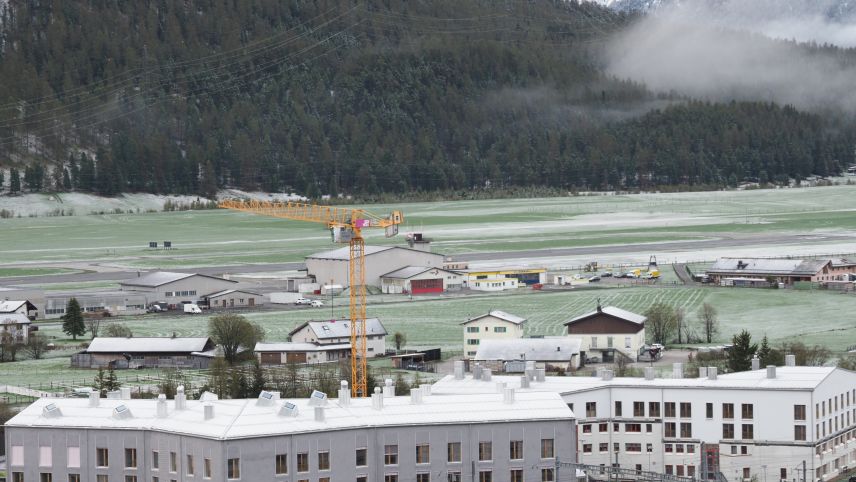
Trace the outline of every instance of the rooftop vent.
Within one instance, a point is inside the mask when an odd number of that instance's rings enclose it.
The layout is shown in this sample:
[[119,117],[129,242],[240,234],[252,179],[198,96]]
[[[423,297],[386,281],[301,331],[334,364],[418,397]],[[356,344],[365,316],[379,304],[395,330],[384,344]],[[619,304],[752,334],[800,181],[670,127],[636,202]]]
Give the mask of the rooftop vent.
[[503,402],[506,404],[513,404],[515,400],[515,389],[513,388],[504,388],[502,394],[503,392]]
[[535,378],[537,382],[544,382],[545,380],[546,372],[545,368],[537,368],[535,371]]
[[760,369],[760,359],[756,356],[758,355],[754,355],[751,361],[751,368],[754,372],[755,371]]
[[395,387],[392,379],[385,379],[383,388],[382,392],[383,396],[388,398],[395,396]]
[[207,401],[215,401],[219,399],[218,395],[208,391],[204,391],[200,396],[199,400],[204,402]]
[[767,378],[770,379],[775,379],[776,377],[776,366],[774,365],[769,365],[766,367],[767,373]]
[[317,422],[324,422],[325,420],[325,408],[322,406],[315,406],[314,409],[314,420]]
[[375,410],[383,410],[383,395],[381,392],[379,387],[376,387],[374,392],[371,397],[372,399],[372,408]]
[[157,401],[157,411],[156,413],[158,418],[163,418],[167,417],[168,413],[166,394],[159,394]]
[[126,400],[130,400],[131,398],[131,388],[129,387],[122,387],[119,389],[120,393],[121,399]]
[[414,388],[410,390],[411,404],[416,405],[422,404],[423,398],[423,392],[421,388]]
[[698,368],[699,378],[707,378],[708,367],[700,367]]
[[605,381],[609,381],[613,380],[614,374],[615,373],[611,370],[607,369],[602,371],[602,379]]
[[645,367],[644,373],[646,381],[647,380],[654,380],[655,378],[655,371],[653,367]]
[[299,412],[298,407],[294,403],[286,401],[282,406],[279,411],[279,415],[283,416],[292,417],[296,417]]
[[175,403],[175,410],[184,410],[186,407],[186,398],[184,386],[181,385],[176,388]]
[[89,402],[89,407],[98,407],[100,402],[100,392],[95,390],[91,391],[88,396]]
[[207,420],[214,418],[214,406],[213,404],[209,402],[205,402],[203,406],[204,415],[204,419]]
[[747,266],[748,268],[748,263],[744,263],[742,260],[738,260],[737,265],[737,269],[745,269]]
[[62,413],[59,407],[55,403],[51,403],[43,407],[42,416],[49,418],[54,418],[62,416]]
[[503,393],[506,387],[506,382],[503,382],[499,381],[501,382],[496,382],[496,389],[497,393]]
[[472,371],[474,380],[480,380],[482,376],[482,368],[480,363],[476,363]]
[[133,417],[130,410],[126,405],[122,404],[117,406],[113,410],[113,415],[112,413],[113,418],[118,419],[128,419]]
[[795,355],[791,354],[789,354],[785,356],[785,366],[791,367],[795,367],[796,365],[796,360]]
[[261,391],[259,395],[257,400],[256,405],[261,406],[272,406],[275,402],[275,398],[273,393],[268,391]]
[[464,361],[459,360],[454,362],[454,378],[457,380],[463,380],[465,375],[465,365]]
[[348,382],[343,379],[340,383],[340,388],[338,392],[338,399],[339,405],[343,407],[347,407],[350,405],[351,395],[350,391],[348,387]]
[[529,388],[530,384],[530,382],[529,378],[525,375],[524,375],[520,377],[520,388]]
[[106,399],[121,399],[122,395],[120,390],[115,390],[111,391],[108,391],[106,395],[107,395]]
[[309,403],[310,406],[322,406],[326,405],[327,401],[327,394],[314,389],[310,396]]
[[492,370],[487,368],[483,368],[485,369],[482,369],[482,374],[481,379],[484,381],[491,381],[492,375]]
[[672,373],[673,378],[679,379],[683,378],[683,364],[679,362],[675,362],[677,363],[673,363],[673,375]]
[[709,380],[717,380],[717,374],[718,370],[717,367],[708,367],[707,371],[707,375]]

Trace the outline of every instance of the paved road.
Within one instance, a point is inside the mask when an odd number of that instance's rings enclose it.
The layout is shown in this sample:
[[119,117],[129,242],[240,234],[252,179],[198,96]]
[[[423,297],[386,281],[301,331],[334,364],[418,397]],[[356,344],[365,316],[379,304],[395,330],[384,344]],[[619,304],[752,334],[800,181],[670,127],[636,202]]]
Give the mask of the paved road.
[[[472,262],[524,258],[553,258],[571,256],[589,256],[601,254],[614,254],[638,252],[643,249],[647,252],[661,252],[689,250],[700,251],[705,249],[724,248],[756,247],[767,245],[791,245],[820,244],[828,242],[850,242],[854,240],[852,236],[833,234],[760,234],[719,237],[714,239],[688,240],[637,244],[541,249],[499,252],[469,253],[454,255],[455,260]],[[72,283],[98,281],[120,281],[138,277],[139,271],[115,271],[89,272],[70,274],[5,278],[0,283],[8,285],[54,283]],[[306,268],[303,262],[259,264],[208,267],[185,269],[173,269],[179,272],[194,272],[211,275],[219,275],[233,273],[256,273],[294,270]]]

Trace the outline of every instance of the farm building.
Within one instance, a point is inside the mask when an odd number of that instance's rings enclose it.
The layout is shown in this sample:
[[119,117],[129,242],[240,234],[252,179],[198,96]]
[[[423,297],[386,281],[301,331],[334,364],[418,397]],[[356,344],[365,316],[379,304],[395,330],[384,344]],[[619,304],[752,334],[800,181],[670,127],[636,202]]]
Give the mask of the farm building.
[[[323,345],[332,345],[350,343],[350,320],[330,320],[328,321],[310,321],[302,323],[289,333],[290,342],[299,342]],[[385,339],[387,333],[386,329],[377,318],[367,318],[366,323],[367,344],[366,348],[369,356],[384,355],[386,350]]]
[[839,267],[835,268],[832,260],[828,259],[813,260],[793,259],[725,258],[719,258],[711,268],[707,270],[707,274],[715,284],[730,284],[727,280],[740,279],[762,279],[791,286],[794,282],[814,282],[833,281],[843,272],[848,272],[849,268],[839,260]]
[[336,362],[350,357],[351,347],[350,343],[330,344],[323,344],[303,342],[283,342],[279,343],[257,343],[254,350],[256,356],[262,365],[277,365],[289,363],[311,364],[316,363]]
[[395,294],[409,293],[414,294],[442,293],[442,292],[461,289],[464,277],[459,273],[441,268],[420,266],[408,266],[381,276],[381,288],[384,293]]
[[498,339],[486,339],[479,345],[476,355],[471,359],[483,367],[496,371],[523,371],[508,368],[517,365],[524,365],[524,363],[514,364],[508,364],[508,362],[519,362],[534,361],[537,368],[544,368],[548,370],[574,370],[580,367],[581,339],[566,337],[546,337],[542,338]]
[[36,319],[38,312],[37,307],[29,301],[25,300],[7,300],[3,301],[0,301],[0,314],[11,314],[16,313],[25,315],[32,320]]
[[207,275],[188,273],[164,272],[155,272],[120,282],[121,290],[128,291],[146,293],[150,302],[163,301],[170,305],[179,305],[183,302],[196,302],[205,294],[219,292],[230,289],[234,289],[237,282]]
[[8,335],[13,342],[24,344],[28,342],[30,328],[32,321],[26,315],[19,313],[6,313],[0,315],[0,334],[4,338]]
[[580,338],[582,342],[581,350],[584,356],[589,357],[599,354],[603,362],[613,362],[616,351],[635,361],[640,348],[645,344],[645,316],[637,314],[611,306],[603,307],[598,304],[596,310],[576,317],[564,323],[567,328],[567,335]]
[[475,356],[481,341],[488,339],[518,339],[523,337],[523,326],[527,319],[498,310],[492,310],[486,314],[475,317],[461,323],[464,331],[464,358],[470,358]]
[[56,319],[64,316],[68,302],[72,298],[76,298],[81,308],[84,313],[92,313],[107,312],[114,316],[142,314],[146,312],[147,296],[143,293],[124,291],[76,291],[72,292],[49,292],[45,298],[45,319]]
[[209,337],[134,337],[130,338],[108,337],[96,337],[90,343],[87,349],[72,356],[71,366],[77,368],[99,368],[112,366],[117,369],[126,368],[207,368],[216,347]]
[[[366,266],[365,272],[366,286],[381,287],[381,276],[409,266],[422,266],[430,268],[443,266],[444,259],[443,255],[410,248],[394,246],[365,246]],[[349,265],[350,247],[345,247],[337,249],[314,254],[306,257],[305,261],[308,273],[316,279],[318,283],[327,283],[341,285],[346,288],[350,285],[349,278]]]
[[260,294],[242,290],[228,289],[202,296],[202,302],[210,308],[233,308],[261,306],[265,304],[265,300],[264,296]]
[[544,284],[546,277],[546,268],[507,268],[499,270],[492,270],[466,271],[466,277],[464,281],[464,286],[472,290],[481,291],[501,291],[511,289],[515,289],[521,286],[530,286],[536,284]]

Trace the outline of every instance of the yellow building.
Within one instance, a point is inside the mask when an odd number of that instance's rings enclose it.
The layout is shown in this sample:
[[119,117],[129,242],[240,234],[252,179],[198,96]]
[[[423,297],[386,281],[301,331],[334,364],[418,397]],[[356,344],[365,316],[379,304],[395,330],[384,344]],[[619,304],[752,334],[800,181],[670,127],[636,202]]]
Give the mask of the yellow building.
[[530,286],[536,284],[544,284],[546,277],[546,268],[507,268],[509,269],[472,271],[467,271],[464,283],[464,287],[472,290],[483,291],[500,291],[510,289],[514,289],[520,286]]
[[486,314],[468,320],[462,323],[464,335],[464,358],[471,358],[476,355],[480,342],[485,339],[518,339],[523,337],[523,325],[527,319],[497,310],[492,310]]

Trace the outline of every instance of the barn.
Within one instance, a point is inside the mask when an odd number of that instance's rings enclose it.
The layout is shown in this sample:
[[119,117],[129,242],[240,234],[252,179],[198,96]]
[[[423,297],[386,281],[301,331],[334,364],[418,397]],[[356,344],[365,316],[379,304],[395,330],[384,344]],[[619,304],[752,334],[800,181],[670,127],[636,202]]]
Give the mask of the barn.
[[117,368],[207,368],[217,347],[209,337],[134,337],[130,338],[110,337],[96,337],[90,343],[87,349],[72,356],[71,366],[78,368],[95,368],[111,366]]
[[[366,286],[381,287],[381,276],[411,266],[420,266],[428,268],[442,268],[445,259],[443,255],[410,248],[395,246],[365,246],[365,253],[366,261],[365,274]],[[341,285],[346,288],[350,286],[349,275],[349,267],[350,247],[345,247],[337,249],[314,254],[306,257],[305,262],[308,273],[320,283]]]
[[280,343],[257,343],[254,352],[260,364],[267,365],[277,365],[289,363],[297,363],[301,364],[314,363],[336,362],[343,359],[349,358],[351,349],[350,343],[342,343],[322,345],[317,343],[301,342],[282,342]]
[[420,266],[409,266],[381,275],[381,288],[384,293],[395,294],[409,293],[414,294],[420,294],[441,293],[447,291],[461,289],[464,277],[459,273],[441,268]]

